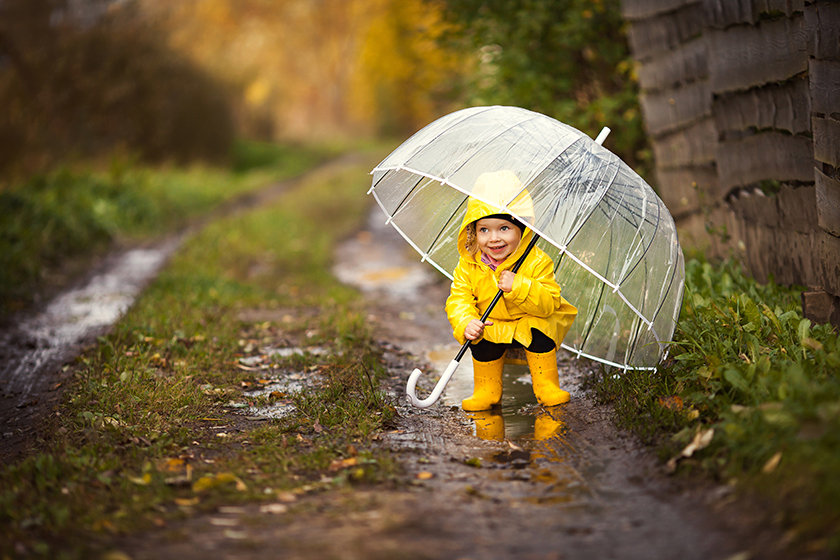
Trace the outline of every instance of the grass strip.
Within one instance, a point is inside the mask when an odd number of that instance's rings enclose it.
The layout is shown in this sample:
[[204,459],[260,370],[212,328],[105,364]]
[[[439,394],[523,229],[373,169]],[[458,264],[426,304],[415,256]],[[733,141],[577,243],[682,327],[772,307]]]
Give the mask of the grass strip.
[[618,376],[606,373],[594,382],[601,399],[613,403],[618,423],[658,448],[662,460],[681,473],[701,472],[762,498],[789,542],[809,550],[840,551],[840,443],[840,350],[837,331],[829,325],[814,325],[802,316],[799,291],[769,283],[763,286],[743,274],[739,265],[731,260],[716,266],[694,258],[686,263],[686,294],[669,361],[654,372],[626,372]]
[[228,167],[154,168],[136,165],[129,159],[115,157],[109,164],[81,169],[64,168],[0,188],[0,297],[0,315],[20,309],[31,303],[33,294],[67,267],[69,261],[105,250],[113,242],[136,242],[181,228],[194,219],[230,199],[255,190],[267,184],[292,177],[336,154],[337,147],[286,146],[240,141],[235,146]]
[[[372,343],[359,293],[338,283],[330,271],[335,244],[360,226],[368,210],[368,170],[379,160],[374,156],[356,166],[316,176],[268,207],[214,223],[192,238],[120,322],[72,365],[73,381],[43,435],[40,452],[0,471],[0,556],[24,553],[47,558],[82,558],[105,550],[117,535],[165,526],[175,520],[236,502],[290,500],[302,493],[392,479],[397,463],[375,447],[376,433],[389,423],[395,412],[377,385],[385,372],[379,362],[379,349]],[[297,379],[309,389],[300,393],[273,391],[257,397],[245,392],[284,379]],[[293,412],[269,421],[253,416],[260,406],[285,405]],[[302,348],[303,352],[270,355],[265,348]]]

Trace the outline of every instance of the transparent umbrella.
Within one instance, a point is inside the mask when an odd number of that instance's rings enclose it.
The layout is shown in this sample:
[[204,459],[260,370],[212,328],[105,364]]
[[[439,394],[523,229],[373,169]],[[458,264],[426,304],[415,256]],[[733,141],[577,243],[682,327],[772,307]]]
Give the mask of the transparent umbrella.
[[[574,128],[542,114],[515,107],[494,106],[463,109],[432,122],[397,148],[372,171],[372,194],[392,225],[423,258],[450,279],[458,262],[457,235],[471,195],[519,218],[539,236],[538,246],[554,259],[556,277],[565,298],[578,309],[578,314],[562,345],[568,352],[622,369],[653,368],[665,357],[680,312],[684,285],[684,260],[672,216],[650,186],[624,162],[601,145]],[[508,200],[491,200],[472,190],[480,174],[505,170],[514,172],[530,199],[528,216],[518,212],[523,193],[516,193]],[[427,406],[437,399],[466,348],[466,344],[429,398],[421,401],[413,394],[419,369],[412,373],[407,392],[416,406]]]

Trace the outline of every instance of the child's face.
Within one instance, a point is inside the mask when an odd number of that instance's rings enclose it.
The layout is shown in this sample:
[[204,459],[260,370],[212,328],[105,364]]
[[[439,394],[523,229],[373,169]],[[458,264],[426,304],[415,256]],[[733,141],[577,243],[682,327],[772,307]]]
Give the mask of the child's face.
[[498,261],[503,260],[515,252],[521,239],[521,231],[515,226],[508,221],[498,218],[484,218],[476,221],[476,237],[478,248],[484,253]]

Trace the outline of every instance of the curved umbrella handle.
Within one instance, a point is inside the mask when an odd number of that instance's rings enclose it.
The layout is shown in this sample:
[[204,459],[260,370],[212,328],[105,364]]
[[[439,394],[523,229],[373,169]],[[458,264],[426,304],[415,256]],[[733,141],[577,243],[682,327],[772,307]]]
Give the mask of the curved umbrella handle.
[[415,391],[417,382],[422,372],[419,368],[415,368],[408,379],[406,390],[413,406],[420,408],[425,408],[430,406],[437,401],[454,373],[460,364],[459,360],[452,360],[433,390],[428,397],[422,400],[418,399]]

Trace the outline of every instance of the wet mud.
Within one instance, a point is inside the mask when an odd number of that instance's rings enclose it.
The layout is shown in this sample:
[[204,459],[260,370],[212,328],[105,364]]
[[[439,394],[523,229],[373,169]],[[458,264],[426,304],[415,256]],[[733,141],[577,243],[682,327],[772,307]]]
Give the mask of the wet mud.
[[286,502],[218,509],[214,514],[197,516],[162,530],[126,539],[119,546],[134,559],[262,559],[268,554],[289,559],[542,559],[691,559],[751,560],[785,558],[771,534],[757,532],[762,525],[733,507],[729,488],[696,481],[685,485],[667,476],[652,453],[631,436],[615,428],[608,407],[595,403],[583,386],[593,364],[564,354],[559,361],[562,385],[573,394],[571,402],[545,410],[535,402],[525,366],[506,365],[502,407],[486,413],[464,413],[459,402],[472,392],[472,370],[467,355],[438,403],[424,410],[409,405],[404,386],[414,366],[423,369],[420,397],[425,396],[458,349],[442,310],[449,284],[417,258],[374,209],[368,227],[338,249],[335,271],[339,278],[360,288],[367,295],[369,315],[392,376],[387,385],[399,412],[398,428],[382,435],[381,444],[396,454],[405,472],[401,485],[386,487],[353,487],[292,497]]
[[0,462],[11,461],[25,452],[33,442],[31,436],[38,422],[56,403],[66,376],[62,366],[79,354],[83,346],[105,332],[128,308],[143,288],[157,273],[180,243],[181,237],[177,236],[151,247],[124,250],[105,259],[88,278],[56,297],[41,309],[22,313],[0,332],[0,439]]
[[[405,383],[412,368],[421,367],[420,396],[425,396],[458,349],[442,310],[449,286],[443,277],[418,259],[375,209],[366,228],[338,249],[335,272],[342,281],[359,287],[367,296],[369,316],[392,376],[388,384],[399,414],[398,427],[382,435],[381,444],[395,453],[406,472],[402,484],[389,487],[351,487],[327,493],[288,497],[288,501],[219,508],[215,513],[195,516],[153,532],[122,538],[115,546],[133,559],[243,559],[277,557],[292,559],[449,559],[648,559],[657,558],[755,560],[786,557],[766,525],[734,508],[728,487],[695,481],[687,485],[667,476],[650,450],[612,424],[610,410],[588,396],[584,382],[594,365],[564,354],[559,361],[562,385],[573,394],[571,402],[545,410],[535,402],[525,366],[506,365],[503,406],[487,413],[463,413],[458,404],[472,392],[472,371],[467,355],[439,402],[427,409],[411,408],[405,395]],[[14,431],[28,397],[43,398],[60,379],[60,373],[22,381],[3,370],[3,432],[13,431],[3,444],[27,434]],[[16,345],[51,348],[29,330],[20,328]],[[69,354],[57,354],[42,359],[54,367]],[[242,415],[262,414],[266,411],[245,410]],[[83,339],[102,326],[92,326]],[[72,343],[62,352],[73,353]]]

